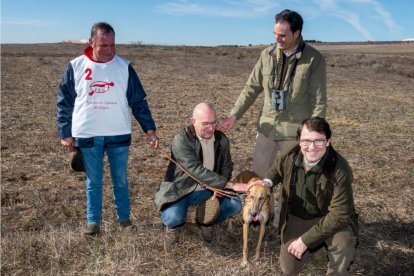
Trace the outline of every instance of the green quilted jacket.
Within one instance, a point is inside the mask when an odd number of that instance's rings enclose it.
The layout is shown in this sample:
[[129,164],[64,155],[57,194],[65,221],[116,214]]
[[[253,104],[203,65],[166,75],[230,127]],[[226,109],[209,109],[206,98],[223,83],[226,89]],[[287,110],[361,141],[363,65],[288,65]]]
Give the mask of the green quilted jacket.
[[[309,248],[313,248],[319,245],[333,234],[347,226],[351,226],[356,237],[358,233],[358,216],[355,211],[352,186],[353,178],[352,171],[347,162],[343,157],[330,146],[327,151],[324,164],[322,164],[322,172],[316,184],[316,197],[317,203],[323,215],[315,225],[302,235],[302,240]],[[288,200],[291,193],[291,183],[296,158],[300,151],[299,146],[296,146],[277,158],[265,178],[271,179],[275,185],[281,182],[282,188],[282,207],[280,215],[279,230],[282,236],[285,229],[288,212]]]

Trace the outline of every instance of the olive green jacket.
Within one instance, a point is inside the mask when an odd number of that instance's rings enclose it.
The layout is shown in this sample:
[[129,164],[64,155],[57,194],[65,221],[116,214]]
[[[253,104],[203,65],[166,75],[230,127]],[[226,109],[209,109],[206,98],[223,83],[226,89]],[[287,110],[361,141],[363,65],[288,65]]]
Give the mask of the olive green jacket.
[[286,100],[286,110],[280,111],[272,110],[271,105],[271,94],[273,86],[273,73],[277,50],[274,45],[263,50],[259,59],[249,77],[230,114],[235,116],[237,120],[241,118],[246,111],[252,106],[258,96],[263,92],[264,96],[263,98],[264,102],[257,121],[257,131],[267,136],[275,125],[275,140],[292,140],[296,138],[296,131],[299,124],[305,119],[312,116],[326,117],[327,101],[326,78],[326,66],[323,56],[315,49],[306,43],[302,52],[298,52],[294,57],[289,60],[287,72],[284,83],[283,89],[287,89],[292,70],[297,58],[298,61],[292,84],[290,85]]
[[[226,136],[221,131],[215,131],[214,153],[215,159],[213,172],[203,166],[202,148],[200,142],[197,137],[193,126],[190,125],[179,132],[173,139],[171,147],[171,157],[190,173],[194,177],[202,183],[216,188],[223,189],[226,184],[231,178],[233,167],[230,151],[229,142]],[[169,205],[179,200],[188,194],[194,191],[197,187],[197,182],[181,170],[177,165],[170,161],[166,173],[164,181],[160,185],[158,190],[155,195],[155,203],[158,209],[162,210]]]
[[[322,172],[316,184],[316,200],[322,214],[324,214],[316,224],[302,235],[302,241],[310,248],[314,248],[319,245],[333,234],[346,227],[351,226],[356,237],[358,233],[358,223],[354,205],[352,186],[353,178],[351,169],[345,159],[330,146],[327,150],[322,167]],[[300,147],[296,146],[277,158],[265,178],[272,180],[274,184],[282,183],[282,205],[279,224],[279,232],[283,235],[286,225],[289,209],[288,199],[291,194],[291,186],[292,176],[294,173],[295,161],[300,151]]]

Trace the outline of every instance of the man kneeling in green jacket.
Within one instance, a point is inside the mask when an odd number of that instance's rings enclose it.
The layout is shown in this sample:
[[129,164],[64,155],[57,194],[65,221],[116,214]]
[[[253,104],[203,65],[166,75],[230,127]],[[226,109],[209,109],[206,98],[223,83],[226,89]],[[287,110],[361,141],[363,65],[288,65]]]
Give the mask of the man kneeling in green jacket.
[[[206,103],[199,103],[194,110],[190,125],[180,131],[173,139],[171,147],[171,157],[174,162],[169,162],[165,178],[155,195],[155,202],[161,213],[161,218],[166,230],[166,243],[170,245],[178,241],[178,228],[185,223],[189,205],[199,205],[212,197],[213,193],[200,186],[200,184],[187,174],[188,173],[202,183],[217,189],[231,189],[237,192],[246,192],[246,184],[234,183],[230,181],[232,175],[233,165],[230,153],[229,142],[225,134],[220,131],[216,130],[216,112],[213,105]],[[237,198],[219,197],[219,215],[215,223],[219,223],[241,212],[242,202]],[[211,242],[213,238],[211,226],[202,226],[202,237],[207,242]],[[179,164],[182,168],[176,165]]]
[[[353,178],[351,169],[346,160],[332,147],[331,137],[332,133],[329,124],[321,117],[312,117],[303,121],[299,127],[297,133],[298,144],[276,159],[261,184],[271,187],[275,184],[282,183],[282,205],[279,223],[279,233],[281,238],[280,265],[283,273],[291,275],[298,274],[306,263],[310,252],[324,243],[328,252],[329,260],[327,275],[348,275],[350,266],[354,258],[358,229],[357,216],[354,205],[352,186]],[[257,182],[249,185],[259,184]]]

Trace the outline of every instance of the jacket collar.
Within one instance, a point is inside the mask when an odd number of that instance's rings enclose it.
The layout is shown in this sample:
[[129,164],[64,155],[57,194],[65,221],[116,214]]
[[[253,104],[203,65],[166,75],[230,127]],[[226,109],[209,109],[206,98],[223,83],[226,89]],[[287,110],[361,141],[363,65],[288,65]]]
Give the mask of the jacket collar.
[[[327,152],[322,156],[322,157],[318,163],[307,171],[318,174],[322,172],[322,169],[325,163]],[[303,162],[304,157],[301,151],[299,151],[296,157],[295,162],[295,166],[299,168],[304,168],[304,160]]]
[[105,62],[98,61],[93,58],[93,50],[91,46],[88,46],[88,47],[84,49],[84,55],[90,60],[97,63],[107,63]]
[[[327,149],[326,154],[322,157],[321,161],[310,170],[311,171],[319,173],[322,173],[329,179],[333,177],[333,173],[335,169],[337,160],[337,153],[335,149],[334,149],[331,144]],[[303,167],[303,155],[301,151],[300,150],[300,146],[298,145],[290,150],[288,152],[295,155],[295,166],[299,167]]]
[[[301,35],[299,43],[296,48],[296,50],[294,53],[294,55],[296,59],[300,59],[302,55],[302,53],[304,49],[306,44],[305,43]],[[283,52],[278,46],[277,42],[275,45],[268,50],[269,55],[276,55],[277,52]]]

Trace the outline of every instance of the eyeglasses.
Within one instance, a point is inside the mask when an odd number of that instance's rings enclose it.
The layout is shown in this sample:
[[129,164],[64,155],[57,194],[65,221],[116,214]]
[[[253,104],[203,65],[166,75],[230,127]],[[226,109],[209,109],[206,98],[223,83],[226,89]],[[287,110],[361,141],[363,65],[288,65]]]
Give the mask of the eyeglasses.
[[309,147],[312,143],[317,147],[321,147],[325,145],[326,139],[311,140],[303,139],[305,140],[300,140],[300,145],[305,147]]
[[211,127],[216,127],[217,123],[217,121],[213,121],[215,122],[201,122],[201,125],[204,127],[213,126]]

